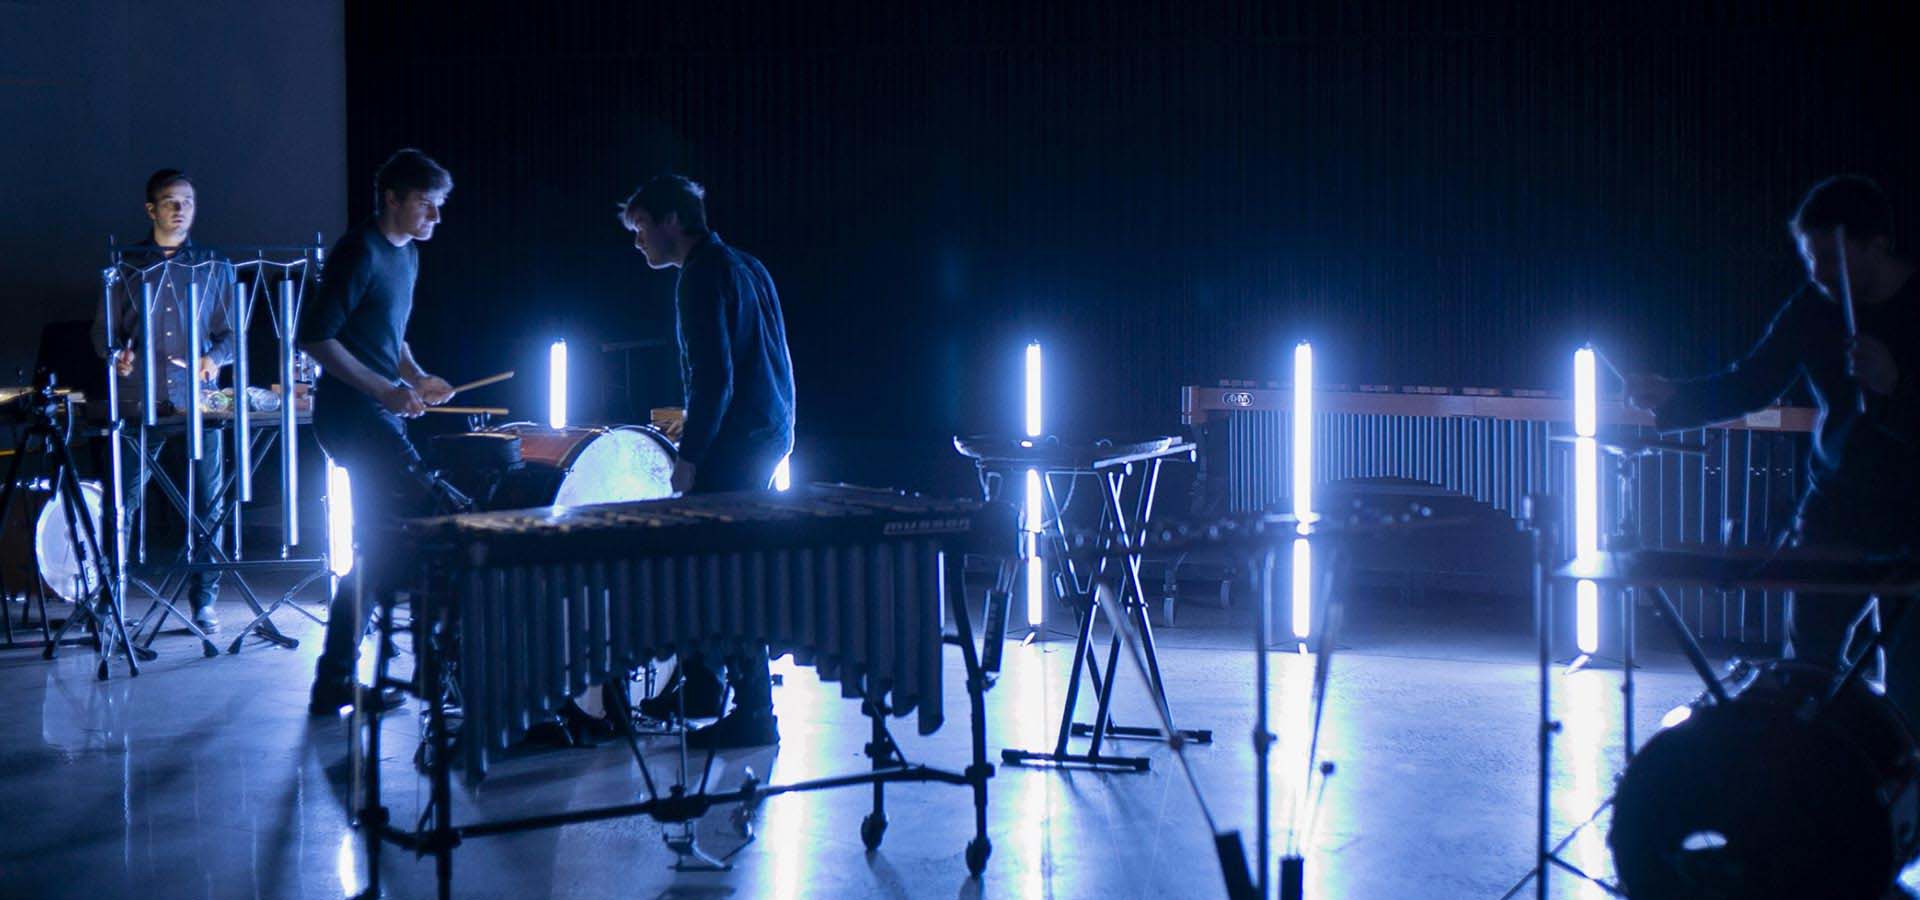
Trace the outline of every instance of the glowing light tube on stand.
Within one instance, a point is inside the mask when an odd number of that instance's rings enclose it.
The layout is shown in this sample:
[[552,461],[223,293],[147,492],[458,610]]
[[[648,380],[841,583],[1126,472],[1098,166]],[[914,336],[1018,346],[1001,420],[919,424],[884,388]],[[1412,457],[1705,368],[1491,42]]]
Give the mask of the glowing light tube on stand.
[[344,577],[352,571],[354,559],[352,495],[351,482],[348,470],[338,466],[329,458],[326,464],[326,509],[328,525],[328,562],[330,570],[336,578]]
[[[1313,484],[1313,361],[1311,343],[1303,341],[1295,345],[1293,357],[1293,386],[1291,431],[1292,511],[1299,523],[1297,527],[1303,535],[1314,518],[1312,492]],[[1310,635],[1312,608],[1311,546],[1304,536],[1295,539],[1292,549],[1291,608],[1292,633],[1295,638],[1304,639]]]
[[[1025,540],[1028,559],[1026,565],[1026,615],[1029,628],[1037,630],[1042,626],[1044,619],[1045,577],[1044,564],[1039,554],[1039,538],[1045,519],[1042,477],[1038,469],[1027,469],[1025,479]],[[1026,435],[1029,440],[1038,439],[1043,433],[1042,404],[1042,351],[1039,341],[1032,341],[1027,345],[1024,356],[1024,414]]]
[[549,426],[554,429],[566,428],[568,419],[567,398],[567,349],[564,339],[552,342],[549,353]]
[[[1597,423],[1597,386],[1594,351],[1589,345],[1576,351],[1574,358],[1574,424],[1576,439],[1574,447],[1575,511],[1575,555],[1578,562],[1590,562],[1599,550]],[[1599,642],[1599,602],[1597,586],[1591,581],[1581,580],[1576,585],[1576,646],[1581,654],[1597,653]]]

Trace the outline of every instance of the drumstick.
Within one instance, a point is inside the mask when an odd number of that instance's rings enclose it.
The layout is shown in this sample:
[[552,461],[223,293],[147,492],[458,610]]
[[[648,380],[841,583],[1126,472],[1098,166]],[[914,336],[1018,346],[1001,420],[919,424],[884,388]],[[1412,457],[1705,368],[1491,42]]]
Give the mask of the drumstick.
[[425,412],[431,413],[505,416],[511,411],[507,408],[499,407],[432,406],[426,407]]
[[[1850,344],[1858,338],[1855,304],[1848,270],[1846,248],[1846,230],[1844,225],[1836,226],[1836,246],[1839,268],[1840,289],[1845,329]],[[1866,409],[1866,396],[1864,390],[1857,389],[1856,398],[1856,412],[1864,413]]]
[[452,388],[450,392],[455,394],[513,378],[516,373],[512,369],[504,372],[489,376]]

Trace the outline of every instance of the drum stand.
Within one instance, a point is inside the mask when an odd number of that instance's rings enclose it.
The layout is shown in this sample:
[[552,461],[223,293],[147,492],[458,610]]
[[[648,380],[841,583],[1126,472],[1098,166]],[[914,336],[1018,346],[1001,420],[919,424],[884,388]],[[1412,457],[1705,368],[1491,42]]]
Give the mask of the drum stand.
[[[97,677],[102,680],[109,678],[111,661],[116,652],[125,656],[130,676],[139,676],[137,653],[129,637],[123,617],[121,576],[123,560],[103,556],[98,535],[86,505],[66,437],[56,420],[55,410],[64,405],[68,422],[74,417],[71,400],[57,397],[49,380],[31,406],[30,421],[18,437],[5,483],[0,490],[0,521],[4,521],[19,482],[20,468],[27,453],[36,448],[47,465],[47,477],[63,509],[67,538],[84,580],[88,571],[98,572],[101,583],[97,596],[81,591],[75,600],[73,613],[47,641],[42,656],[50,660],[76,622],[82,622],[92,634],[98,660]],[[116,497],[107,503],[117,519],[120,514]]]

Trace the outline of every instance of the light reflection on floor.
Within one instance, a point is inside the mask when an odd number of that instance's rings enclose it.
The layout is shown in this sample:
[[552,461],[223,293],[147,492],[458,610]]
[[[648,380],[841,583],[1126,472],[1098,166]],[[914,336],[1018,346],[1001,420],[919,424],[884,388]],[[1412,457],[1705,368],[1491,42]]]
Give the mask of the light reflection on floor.
[[[204,661],[184,640],[168,637],[141,678],[96,682],[85,652],[65,652],[51,664],[26,651],[0,655],[0,825],[12,839],[0,844],[1,896],[104,898],[129,895],[339,897],[366,883],[364,849],[346,826],[345,722],[307,719],[303,708],[319,627],[293,625],[304,646],[292,652],[251,645],[243,654]],[[1064,639],[1006,648],[1005,672],[989,697],[993,857],[983,881],[968,880],[960,856],[973,828],[968,791],[934,784],[888,789],[889,832],[879,853],[863,854],[857,831],[871,794],[861,787],[774,798],[759,812],[759,837],[725,874],[674,873],[657,823],[630,820],[471,841],[456,852],[456,892],[463,897],[567,896],[1102,897],[1217,896],[1220,882],[1211,841],[1171,752],[1143,741],[1117,742],[1114,752],[1148,755],[1149,774],[1099,774],[1001,766],[1001,747],[1051,748],[1073,643]],[[1474,662],[1443,659],[1450,648],[1436,641],[1431,657],[1345,652],[1335,661],[1321,754],[1338,765],[1307,846],[1310,897],[1499,897],[1532,866],[1535,679],[1525,657]],[[1253,854],[1252,651],[1163,648],[1161,659],[1179,725],[1213,729],[1216,742],[1187,751],[1221,828],[1238,830]],[[808,669],[783,663],[776,701],[786,740],[778,750],[725,755],[724,789],[751,767],[762,780],[785,782],[864,769],[867,732],[856,705]],[[1602,800],[1619,764],[1620,706],[1617,671],[1556,676],[1559,787],[1554,808],[1556,840]],[[460,815],[497,815],[623,801],[639,790],[637,772],[621,747],[512,760],[478,792],[458,791]],[[1311,656],[1272,656],[1275,855],[1283,850],[1304,766]],[[903,722],[896,735],[910,759],[956,769],[967,764],[967,716],[959,664],[948,654],[945,728],[924,738]],[[425,794],[411,767],[410,721],[397,716],[385,732],[386,799],[400,822],[416,817]],[[1654,666],[1640,675],[1639,735],[1698,690],[1679,666]],[[392,897],[430,894],[432,864],[391,849],[381,857],[382,879]],[[1128,725],[1152,721],[1137,675],[1122,665],[1114,715]],[[1577,865],[1610,876],[1603,820],[1567,852]],[[719,854],[739,844],[723,807],[700,823],[702,845]],[[1554,897],[1600,896],[1594,889],[1557,875]],[[647,745],[656,775],[676,767],[667,744]],[[1216,646],[1244,646],[1239,633],[1223,634]]]

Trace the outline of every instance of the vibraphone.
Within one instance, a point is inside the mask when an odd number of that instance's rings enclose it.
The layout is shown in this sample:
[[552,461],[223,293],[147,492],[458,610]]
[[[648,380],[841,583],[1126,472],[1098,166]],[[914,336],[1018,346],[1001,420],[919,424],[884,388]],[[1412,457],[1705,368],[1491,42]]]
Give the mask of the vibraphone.
[[[1523,499],[1535,493],[1571,497],[1571,455],[1553,447],[1551,438],[1572,433],[1570,400],[1540,391],[1367,386],[1315,391],[1314,481],[1319,484],[1374,477],[1421,481],[1485,504],[1518,520]],[[1636,531],[1649,546],[1763,546],[1791,521],[1804,479],[1802,467],[1816,411],[1800,407],[1774,407],[1716,427],[1686,432],[1677,438],[1707,448],[1705,456],[1640,460]],[[1182,388],[1182,417],[1200,445],[1202,507],[1208,515],[1262,512],[1284,497],[1291,482],[1291,391],[1228,385]],[[1716,592],[1691,590],[1676,598],[1695,636],[1734,644],[1778,642],[1783,636],[1784,603],[1782,594],[1757,591]],[[1599,404],[1600,437],[1654,437],[1651,417],[1613,401]],[[1602,485],[1602,530],[1610,526],[1612,498]],[[1560,531],[1566,541],[1574,533],[1569,521]]]
[[[426,701],[430,824],[413,831],[390,826],[378,789],[378,716],[368,730],[361,772],[367,790],[359,820],[383,841],[438,856],[441,896],[450,894],[451,850],[461,839],[628,815],[649,815],[662,822],[689,821],[719,803],[752,803],[778,793],[871,783],[875,808],[861,829],[868,848],[877,847],[885,825],[883,787],[887,782],[932,781],[973,787],[977,833],[965,852],[970,871],[981,872],[990,851],[985,825],[986,783],[994,769],[986,760],[982,694],[987,688],[962,591],[961,553],[1016,553],[1016,524],[1011,506],[820,484],[784,493],[715,494],[646,502],[479,513],[408,522],[396,539],[410,542],[411,636],[417,663],[411,680],[395,681],[385,674],[393,652],[396,594],[383,597],[376,684],[402,686]],[[484,777],[491,756],[522,736],[534,716],[557,709],[571,696],[650,661],[690,653],[713,657],[766,644],[841,682],[843,696],[860,698],[872,724],[871,771],[786,785],[748,784],[724,794],[680,785],[639,803],[459,826],[451,822],[449,706],[456,690],[461,717],[458,755],[469,785]],[[886,717],[914,714],[921,734],[942,725],[942,642],[960,645],[967,673],[972,729],[972,764],[958,772],[905,764],[886,729]],[[944,635],[943,603],[957,624],[957,635]],[[369,840],[369,872],[377,874],[376,840]]]

